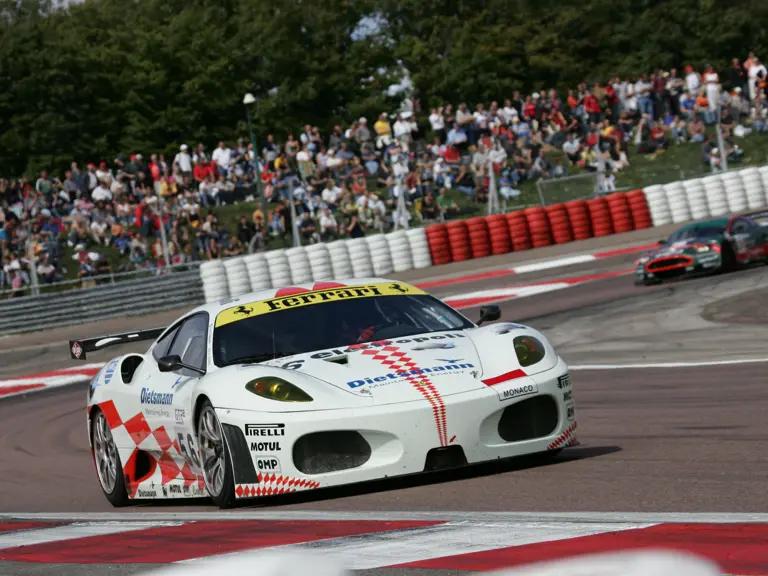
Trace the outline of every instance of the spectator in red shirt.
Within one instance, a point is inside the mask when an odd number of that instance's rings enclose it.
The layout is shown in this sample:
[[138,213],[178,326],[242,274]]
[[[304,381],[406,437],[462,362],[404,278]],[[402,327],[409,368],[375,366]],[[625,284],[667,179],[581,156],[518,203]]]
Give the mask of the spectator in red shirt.
[[601,120],[601,109],[599,101],[591,89],[584,98],[584,103],[585,111],[589,117],[589,122],[599,123]]

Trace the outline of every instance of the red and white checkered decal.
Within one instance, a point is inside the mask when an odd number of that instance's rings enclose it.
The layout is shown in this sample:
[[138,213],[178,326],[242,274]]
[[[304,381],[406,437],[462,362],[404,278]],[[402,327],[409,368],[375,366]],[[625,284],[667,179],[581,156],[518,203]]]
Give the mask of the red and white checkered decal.
[[[151,478],[159,467],[161,474],[161,488],[176,480],[183,481],[184,496],[190,496],[189,489],[195,485],[197,496],[204,492],[205,484],[203,476],[194,471],[183,455],[177,440],[172,440],[165,427],[161,426],[152,431],[144,415],[140,412],[124,422],[116,408],[114,402],[110,400],[97,405],[104,415],[118,446],[125,446],[128,442],[119,442],[119,438],[127,436],[134,445],[133,450],[123,465],[123,471],[129,496],[134,499],[141,483]],[[150,471],[140,478],[136,476],[136,464],[139,450],[145,452],[151,459]],[[162,455],[156,460],[152,455],[158,453]]]
[[548,450],[555,450],[566,447],[575,446],[579,444],[578,440],[575,434],[575,431],[577,427],[577,422],[574,422],[561,433],[555,441],[548,445]]
[[235,493],[237,498],[245,498],[263,496],[267,496],[290,493],[302,490],[315,489],[321,487],[318,481],[296,478],[273,474],[266,474],[258,473],[258,484],[237,484],[235,487]]

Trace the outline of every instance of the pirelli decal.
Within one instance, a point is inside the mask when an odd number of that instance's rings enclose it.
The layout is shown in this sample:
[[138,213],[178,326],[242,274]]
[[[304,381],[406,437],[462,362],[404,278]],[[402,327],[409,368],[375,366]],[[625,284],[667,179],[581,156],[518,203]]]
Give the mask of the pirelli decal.
[[231,307],[219,313],[217,317],[215,326],[220,327],[241,320],[261,315],[304,306],[344,300],[383,296],[423,295],[427,293],[406,283],[376,283],[372,284],[337,287],[313,291],[308,291],[240,305]]

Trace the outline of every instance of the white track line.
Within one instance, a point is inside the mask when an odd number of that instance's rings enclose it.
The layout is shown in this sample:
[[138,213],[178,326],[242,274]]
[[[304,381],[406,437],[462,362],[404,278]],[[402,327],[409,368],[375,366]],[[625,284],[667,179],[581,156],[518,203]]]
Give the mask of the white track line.
[[706,367],[745,364],[764,363],[768,362],[768,358],[753,358],[751,359],[719,360],[696,362],[681,362],[659,363],[627,364],[604,364],[582,365],[570,365],[569,368],[573,370],[610,370],[633,369],[675,368]]
[[[643,523],[604,524],[594,523],[520,523],[516,524],[500,523],[474,524],[463,522],[428,527],[366,534],[291,545],[271,547],[271,551],[288,553],[299,550],[315,551],[343,563],[347,569],[362,570],[509,547],[582,537],[610,532],[650,527],[655,524]],[[262,552],[257,550],[225,554],[180,562],[184,564],[219,562],[234,559],[245,561],[252,556],[255,562]]]
[[653,523],[671,522],[676,523],[768,523],[768,513],[693,513],[661,512],[644,513],[632,512],[466,512],[446,511],[380,511],[350,512],[295,510],[258,511],[254,510],[220,512],[211,505],[210,511],[192,512],[127,512],[87,513],[77,512],[65,513],[0,513],[0,520],[38,520],[94,522],[99,521],[118,521],[122,522],[141,521],[172,521],[181,522],[215,520],[324,520],[351,521],[370,520],[393,521],[399,520],[462,521],[482,523],[495,522],[595,522],[599,523],[614,522],[621,523],[630,522]]
[[20,546],[27,546],[87,537],[141,530],[163,526],[172,526],[179,525],[179,522],[127,522],[124,514],[123,521],[107,523],[103,522],[95,523],[79,523],[49,528],[24,530],[16,532],[0,533],[0,549],[12,548]]

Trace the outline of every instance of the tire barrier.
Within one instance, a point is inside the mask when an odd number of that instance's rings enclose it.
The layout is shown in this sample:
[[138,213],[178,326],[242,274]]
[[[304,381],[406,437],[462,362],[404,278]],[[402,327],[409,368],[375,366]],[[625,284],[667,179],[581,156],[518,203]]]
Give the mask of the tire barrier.
[[378,276],[386,276],[392,273],[394,270],[392,257],[387,240],[384,234],[374,234],[374,235],[364,237],[368,247],[373,268],[373,275]]
[[560,203],[546,207],[546,211],[553,240],[557,244],[571,243],[574,239],[567,211],[564,204]]
[[200,276],[202,281],[205,303],[212,303],[229,297],[229,289],[227,279],[226,270],[223,261],[219,260],[211,260],[213,261],[203,262],[200,266]]
[[294,247],[285,250],[285,256],[287,260],[290,271],[291,281],[292,284],[300,284],[312,281],[312,273],[305,247]]
[[644,191],[650,212],[653,226],[661,226],[672,223],[672,216],[663,185],[654,185],[644,189]]
[[449,263],[453,260],[452,256],[448,230],[446,224],[436,224],[426,228],[425,232],[429,248],[429,252],[433,265],[440,265]]
[[353,277],[358,278],[365,278],[374,276],[374,271],[372,259],[368,245],[365,238],[357,238],[346,241],[349,252],[350,261],[352,265]]
[[250,291],[254,292],[270,288],[272,284],[266,259],[264,253],[254,253],[243,257],[250,282]]
[[273,287],[288,286],[292,285],[292,279],[289,264],[284,250],[273,250],[265,253],[265,259]]
[[469,232],[470,245],[473,259],[483,258],[491,255],[491,249],[490,236],[486,220],[482,217],[477,217],[466,220],[467,227]]
[[384,237],[387,248],[391,257],[392,266],[394,272],[402,272],[410,270],[414,268],[414,264],[411,249],[410,241],[404,230],[400,230],[392,233],[378,235]]
[[725,193],[725,188],[719,175],[713,175],[702,178],[705,191],[705,195],[710,217],[722,216],[728,214],[729,209]]
[[739,172],[745,192],[747,204],[749,210],[756,210],[762,208],[767,204],[765,188],[760,172],[757,168],[747,168]]
[[601,237],[611,235],[614,233],[611,215],[607,200],[604,197],[587,200],[587,204],[594,237]]
[[506,219],[503,214],[496,214],[486,217],[488,227],[491,249],[493,255],[505,254],[513,250],[509,227]]
[[469,230],[465,221],[454,221],[446,224],[448,234],[449,244],[453,262],[459,262],[468,260],[472,258],[472,254],[470,242]]
[[667,199],[667,203],[669,207],[672,220],[673,223],[680,223],[685,222],[691,219],[691,215],[685,190],[680,182],[675,182],[664,185],[663,189]]
[[748,210],[748,203],[745,189],[739,172],[729,172],[721,175],[721,179],[725,190],[727,206],[730,213],[738,213]]
[[564,204],[570,226],[574,240],[584,240],[593,237],[592,227],[588,208],[585,200],[574,200]]
[[512,248],[515,252],[532,249],[533,245],[530,232],[525,215],[523,211],[516,211],[506,214],[506,219],[512,244]]
[[[643,190],[634,190],[626,193],[635,229],[644,229],[653,227],[653,223],[647,201]],[[703,186],[702,188],[702,196],[703,194]]]
[[546,210],[542,207],[526,208],[524,212],[528,228],[530,232],[533,247],[535,248],[548,246],[552,244],[551,232]]
[[334,273],[332,268],[331,257],[328,245],[321,243],[306,246],[306,255],[308,259],[313,281],[320,281],[329,280],[334,278]]
[[328,251],[330,258],[331,266],[334,278],[346,278],[353,277],[354,273],[348,248],[345,240],[336,240],[327,244]]
[[702,219],[710,216],[704,184],[701,178],[681,182],[688,201],[688,205],[692,219]]
[[[405,233],[409,243],[414,269],[423,269],[431,267],[434,264],[430,256],[431,250],[430,244],[428,240],[427,229],[423,228],[408,229]],[[449,262],[450,260],[450,252],[448,248]],[[446,239],[446,249],[447,247],[447,237]]]
[[251,284],[244,259],[240,258],[231,258],[223,261],[229,290],[229,297],[236,297],[251,292]]
[[205,262],[199,267],[205,301],[209,303],[255,291],[276,287],[342,278],[360,278],[377,276],[497,255],[659,226],[762,209],[768,206],[768,165],[758,168],[753,167],[624,192],[616,192],[602,197],[522,210],[382,234],[252,254],[235,258]]

